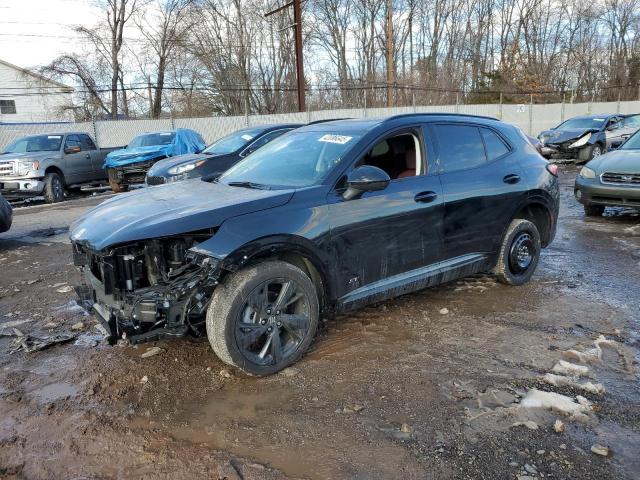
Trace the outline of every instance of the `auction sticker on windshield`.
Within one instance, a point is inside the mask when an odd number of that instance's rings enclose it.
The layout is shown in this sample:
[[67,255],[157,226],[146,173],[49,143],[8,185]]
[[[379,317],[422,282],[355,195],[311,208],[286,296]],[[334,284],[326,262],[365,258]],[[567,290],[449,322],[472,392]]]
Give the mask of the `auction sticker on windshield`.
[[62,137],[59,135],[50,135],[46,137],[49,139],[59,139]]
[[350,141],[353,137],[340,135],[327,134],[323,136],[317,141],[324,142],[340,144],[345,144]]

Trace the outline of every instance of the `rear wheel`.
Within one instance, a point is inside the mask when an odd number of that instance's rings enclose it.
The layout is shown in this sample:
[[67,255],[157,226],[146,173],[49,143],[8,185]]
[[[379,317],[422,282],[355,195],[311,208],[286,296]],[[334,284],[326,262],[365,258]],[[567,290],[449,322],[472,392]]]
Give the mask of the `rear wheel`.
[[43,193],[47,203],[54,203],[59,202],[64,200],[64,183],[63,179],[61,175],[55,172],[52,172],[45,175],[44,181],[45,185]]
[[509,226],[503,240],[500,251],[497,264],[494,268],[494,272],[501,283],[512,285],[521,285],[528,282],[536,269],[539,259],[541,248],[540,234],[534,223],[524,219],[514,219]]
[[600,205],[584,205],[584,211],[586,216],[593,217],[602,216],[604,212],[605,208],[604,206]]
[[268,261],[235,273],[215,290],[207,313],[206,324],[208,337],[214,351],[221,360],[249,374],[262,376],[275,373],[292,364],[302,357],[314,338],[319,318],[319,305],[317,292],[311,280],[302,270],[288,263],[279,261]]

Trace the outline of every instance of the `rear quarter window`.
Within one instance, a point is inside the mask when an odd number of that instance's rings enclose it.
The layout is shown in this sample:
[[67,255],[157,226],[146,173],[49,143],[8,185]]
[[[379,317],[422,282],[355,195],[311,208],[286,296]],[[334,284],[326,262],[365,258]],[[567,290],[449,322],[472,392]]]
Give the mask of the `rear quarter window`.
[[496,133],[489,129],[485,128],[480,128],[481,134],[485,145],[487,157],[489,161],[492,161],[500,157],[501,157],[509,152],[509,148],[504,142]]
[[439,153],[440,168],[443,173],[473,168],[486,164],[487,161],[484,144],[477,126],[465,125],[443,124],[434,124],[432,128],[437,140]]

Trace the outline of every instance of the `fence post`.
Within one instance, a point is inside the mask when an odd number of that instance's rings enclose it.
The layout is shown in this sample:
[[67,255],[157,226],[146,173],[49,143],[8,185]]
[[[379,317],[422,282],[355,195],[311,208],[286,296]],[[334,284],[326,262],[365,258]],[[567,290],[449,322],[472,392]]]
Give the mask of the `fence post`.
[[618,91],[617,102],[617,108],[616,113],[618,114],[620,113],[621,101],[621,92],[619,87]]
[[174,130],[175,128],[175,123],[173,115],[172,110],[170,110],[170,121],[171,129]]
[[530,100],[529,119],[529,135],[533,135],[533,94],[530,94]]
[[307,118],[307,123],[311,123],[311,118],[310,103],[309,101],[306,102]]
[[560,123],[564,122],[565,112],[565,93],[564,91],[562,96],[561,111],[561,118]]
[[500,92],[499,101],[499,119],[502,120],[503,118],[503,94],[504,93]]
[[94,117],[92,113],[91,116],[91,117],[93,136],[94,140],[98,146],[102,144],[101,143],[98,139],[96,122]]
[[367,118],[367,91],[366,82],[363,91],[363,117],[366,118]]
[[412,98],[413,113],[415,113],[417,112],[415,100],[415,91],[412,89],[411,88]]
[[455,113],[459,113],[459,91],[456,91],[456,100],[455,109]]
[[248,100],[245,96],[245,121],[246,127],[248,127],[250,126],[249,121],[249,109]]

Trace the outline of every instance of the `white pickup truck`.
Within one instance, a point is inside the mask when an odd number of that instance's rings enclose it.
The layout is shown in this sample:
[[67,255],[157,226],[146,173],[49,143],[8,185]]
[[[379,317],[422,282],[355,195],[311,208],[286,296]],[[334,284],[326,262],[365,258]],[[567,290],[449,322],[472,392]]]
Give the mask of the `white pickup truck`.
[[14,197],[42,196],[50,203],[63,201],[65,190],[87,183],[106,181],[107,173],[102,167],[105,156],[114,148],[98,149],[92,137],[83,132],[69,132],[21,137],[15,140],[0,153],[0,192],[8,198]]

